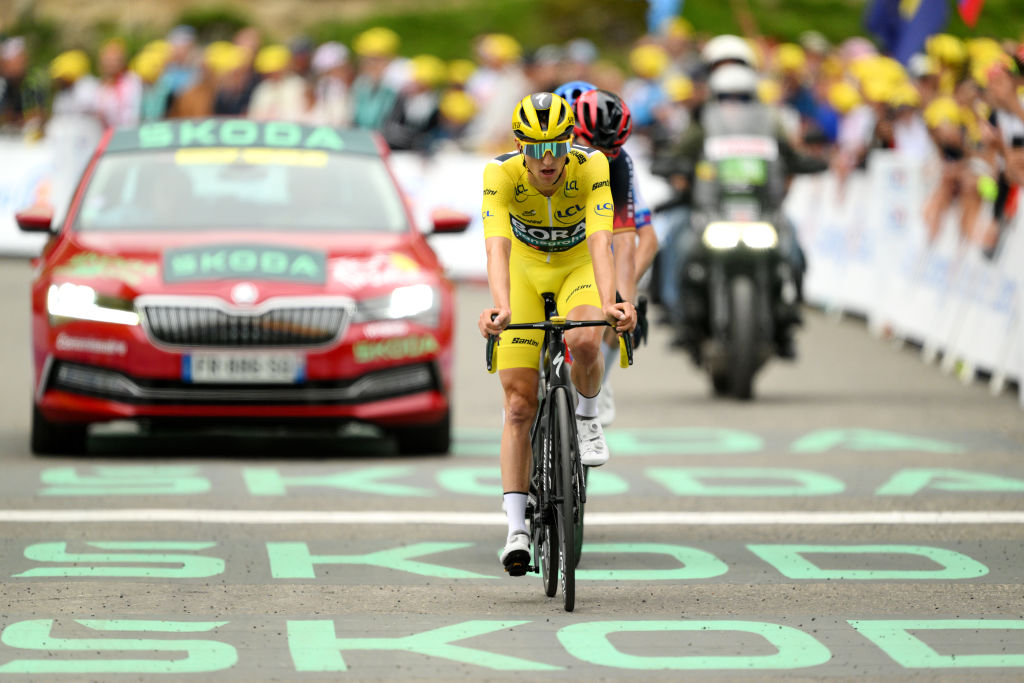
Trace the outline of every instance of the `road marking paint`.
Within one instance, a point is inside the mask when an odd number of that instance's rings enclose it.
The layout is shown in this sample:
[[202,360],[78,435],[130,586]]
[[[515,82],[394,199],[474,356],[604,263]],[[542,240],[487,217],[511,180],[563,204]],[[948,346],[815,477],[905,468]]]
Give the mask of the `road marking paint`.
[[[9,509],[0,511],[0,521],[17,523],[134,522],[152,523],[167,522],[210,524],[265,524],[288,525],[319,524],[364,524],[498,525],[507,523],[505,513],[417,511],[333,511],[178,509]],[[816,511],[710,512],[652,512],[590,513],[586,514],[586,524],[592,526],[631,526],[824,525],[942,525],[965,524],[1024,524],[1024,511]]]

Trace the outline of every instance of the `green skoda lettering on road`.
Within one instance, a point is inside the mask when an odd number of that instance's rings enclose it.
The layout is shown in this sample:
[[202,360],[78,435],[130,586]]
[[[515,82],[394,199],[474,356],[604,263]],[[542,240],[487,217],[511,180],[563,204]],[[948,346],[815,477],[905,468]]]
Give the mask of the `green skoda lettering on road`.
[[[2,633],[2,644],[12,648],[46,651],[48,658],[36,659],[13,659],[0,666],[0,674],[95,674],[99,673],[122,674],[177,674],[213,672],[231,668],[238,662],[237,650],[229,644],[213,640],[187,639],[148,639],[135,637],[109,638],[69,638],[53,636],[54,619],[38,619],[12,623]],[[203,633],[215,629],[229,622],[189,622],[115,619],[111,620],[81,619],[74,622],[93,631],[160,633],[164,634]],[[105,652],[168,653],[162,658],[120,658],[96,659],[92,657]],[[86,657],[72,659],[53,659],[52,652],[82,652]]]
[[314,284],[323,284],[326,280],[326,255],[320,251],[274,246],[250,245],[206,245],[202,246],[168,250],[164,256],[164,281],[170,283],[239,278],[286,281]]

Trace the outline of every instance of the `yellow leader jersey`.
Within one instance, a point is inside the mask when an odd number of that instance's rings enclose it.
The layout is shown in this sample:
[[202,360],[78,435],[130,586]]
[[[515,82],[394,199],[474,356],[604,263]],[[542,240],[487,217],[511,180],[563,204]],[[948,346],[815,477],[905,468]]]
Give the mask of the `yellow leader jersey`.
[[553,196],[545,196],[529,183],[527,170],[521,153],[515,152],[496,157],[485,166],[482,212],[485,237],[499,236],[511,239],[513,253],[537,255],[547,261],[579,258],[586,251],[585,238],[599,230],[612,230],[614,209],[609,179],[609,164],[603,152],[575,144],[568,153],[562,182]]

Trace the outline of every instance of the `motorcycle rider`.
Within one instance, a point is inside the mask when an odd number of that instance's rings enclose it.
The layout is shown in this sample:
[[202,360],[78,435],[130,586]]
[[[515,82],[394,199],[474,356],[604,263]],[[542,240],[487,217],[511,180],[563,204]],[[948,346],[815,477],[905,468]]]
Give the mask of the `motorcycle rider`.
[[[652,172],[666,177],[673,190],[672,196],[655,209],[655,223],[661,243],[652,275],[652,294],[663,307],[667,322],[678,328],[682,325],[678,283],[680,274],[679,249],[678,242],[689,230],[692,201],[692,168],[680,168],[673,147],[655,146]],[[707,42],[700,53],[700,68],[691,75],[694,88],[691,122],[699,122],[707,97],[707,79],[720,66],[737,63],[756,69],[756,56],[747,42],[737,35],[718,35]],[[680,334],[673,343],[678,346],[683,341]]]
[[[789,287],[783,282],[780,291],[786,314],[776,327],[776,345],[778,354],[785,358],[796,358],[792,329],[800,323],[799,304],[802,298],[802,280],[805,264],[793,225],[782,215],[781,207],[791,174],[823,171],[827,169],[827,161],[799,154],[789,142],[773,109],[760,103],[757,98],[758,74],[746,61],[753,54],[741,54],[736,41],[726,41],[726,49],[708,50],[714,41],[710,41],[704,52],[712,68],[708,81],[709,99],[695,115],[693,122],[676,145],[666,154],[655,160],[653,172],[667,177],[672,185],[691,190],[693,209],[711,209],[718,198],[714,164],[708,161],[707,139],[739,135],[767,141],[767,176],[764,180],[764,210],[776,213],[780,251],[788,264],[791,275]],[[682,287],[684,270],[699,239],[691,218],[677,228],[670,248],[675,262],[664,271],[666,289]],[[671,319],[685,339],[683,300],[677,290],[674,301],[665,301]],[[718,149],[718,154],[731,154],[728,149]],[[731,35],[718,38],[737,38]]]

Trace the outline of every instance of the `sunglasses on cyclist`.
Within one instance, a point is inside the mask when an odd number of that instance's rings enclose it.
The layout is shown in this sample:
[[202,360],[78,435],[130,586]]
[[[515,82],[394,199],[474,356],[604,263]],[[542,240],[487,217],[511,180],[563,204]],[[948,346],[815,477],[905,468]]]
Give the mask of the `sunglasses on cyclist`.
[[522,150],[525,155],[537,159],[543,159],[546,153],[551,153],[553,157],[557,158],[567,155],[572,143],[571,139],[562,141],[544,142],[531,143],[533,142],[522,142]]

